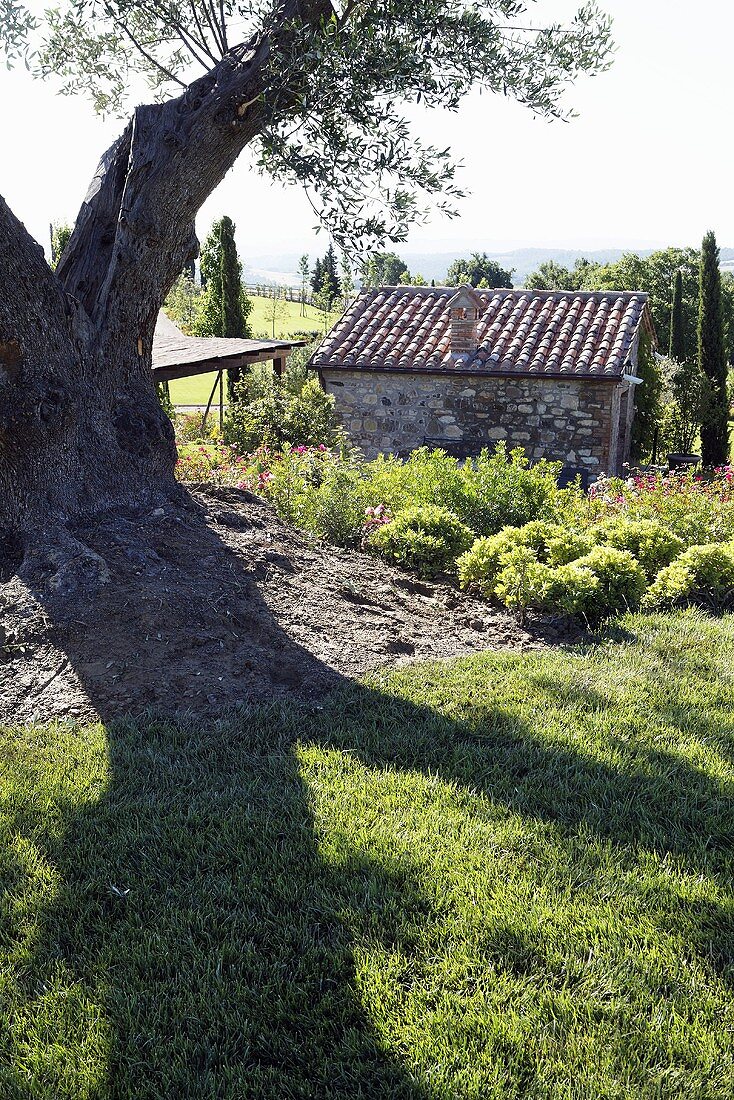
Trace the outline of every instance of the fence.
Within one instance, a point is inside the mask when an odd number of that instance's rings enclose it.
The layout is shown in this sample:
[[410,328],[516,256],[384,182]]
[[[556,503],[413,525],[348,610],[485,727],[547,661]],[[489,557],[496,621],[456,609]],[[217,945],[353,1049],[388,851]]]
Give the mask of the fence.
[[309,287],[304,292],[301,287],[251,283],[247,282],[243,284],[249,295],[267,298],[276,298],[297,303],[304,301],[309,305],[313,304],[313,296]]

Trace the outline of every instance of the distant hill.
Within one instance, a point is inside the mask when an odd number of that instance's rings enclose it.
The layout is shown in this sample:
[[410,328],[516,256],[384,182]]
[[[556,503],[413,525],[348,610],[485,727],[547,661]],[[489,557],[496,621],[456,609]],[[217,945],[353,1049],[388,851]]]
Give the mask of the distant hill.
[[[586,250],[539,248],[526,248],[505,252],[494,252],[479,245],[477,251],[487,251],[488,256],[506,269],[514,269],[514,284],[521,287],[529,275],[543,263],[551,260],[571,268],[578,259],[585,258],[596,263],[614,263],[626,252],[636,252],[641,256],[649,256],[656,249],[614,249]],[[246,281],[252,283],[270,283],[297,286],[300,281],[296,273],[299,255],[288,253],[252,256],[244,271]],[[452,261],[458,258],[468,258],[471,250],[458,250],[454,252],[421,252],[398,249],[398,253],[413,273],[420,273],[427,281],[436,280],[437,284],[441,284]],[[734,248],[721,248],[721,269],[734,271]]]

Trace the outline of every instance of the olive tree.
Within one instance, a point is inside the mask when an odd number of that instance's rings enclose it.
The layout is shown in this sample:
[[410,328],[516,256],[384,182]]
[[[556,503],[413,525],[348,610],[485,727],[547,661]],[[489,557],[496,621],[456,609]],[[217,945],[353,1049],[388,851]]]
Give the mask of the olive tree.
[[473,86],[511,96],[542,117],[562,117],[561,93],[579,74],[598,72],[609,64],[612,50],[610,22],[593,3],[584,4],[569,25],[532,25],[529,12],[544,8],[514,0],[344,0],[190,0],[64,0],[38,18],[19,0],[0,0],[0,50],[10,62],[23,60],[40,76],[60,81],[63,91],[90,95],[97,110],[124,115],[146,79],[152,101],[133,108],[112,146],[103,154],[55,272],[6,202],[0,199],[0,533],[18,540],[112,506],[153,502],[175,494],[173,428],[159,405],[151,373],[152,338],[159,308],[178,275],[198,252],[194,216],[242,152],[250,148],[257,166],[275,178],[303,186],[338,247],[353,254],[405,239],[410,224],[432,204],[449,210],[459,194],[450,152],[418,141],[405,116],[405,106],[455,109]]

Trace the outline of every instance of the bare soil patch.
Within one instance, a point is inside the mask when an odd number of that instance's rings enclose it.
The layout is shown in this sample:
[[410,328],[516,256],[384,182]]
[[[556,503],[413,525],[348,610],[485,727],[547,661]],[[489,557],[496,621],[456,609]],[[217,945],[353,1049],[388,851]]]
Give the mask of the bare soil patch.
[[27,548],[21,566],[17,548],[7,549],[0,572],[0,720],[7,723],[65,718],[102,720],[149,711],[168,716],[188,712],[202,717],[219,715],[233,706],[294,694],[317,702],[342,677],[356,677],[384,664],[419,659],[450,657],[486,649],[536,649],[559,637],[552,627],[522,629],[514,620],[446,584],[421,582],[363,553],[337,550],[283,524],[264,501],[244,491],[207,488],[194,491],[185,501],[150,510],[112,512]]

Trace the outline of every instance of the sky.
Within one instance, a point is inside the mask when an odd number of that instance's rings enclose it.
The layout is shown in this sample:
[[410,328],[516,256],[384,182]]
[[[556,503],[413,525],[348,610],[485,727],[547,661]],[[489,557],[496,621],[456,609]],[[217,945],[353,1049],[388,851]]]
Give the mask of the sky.
[[[406,251],[457,251],[473,247],[504,251],[520,247],[627,248],[698,244],[706,230],[714,228],[721,246],[734,247],[733,144],[731,137],[731,59],[734,46],[734,2],[724,0],[600,0],[613,19],[617,50],[612,68],[598,77],[582,79],[565,97],[580,115],[570,123],[537,121],[527,109],[499,96],[471,94],[457,114],[415,113],[416,133],[437,145],[451,145],[463,167],[457,180],[470,194],[460,205],[460,217],[451,221],[438,218],[413,230]],[[50,221],[73,221],[100,155],[122,129],[120,120],[96,118],[86,99],[59,96],[53,84],[34,80],[21,68],[0,71],[0,192],[33,234],[46,246]],[[258,176],[245,153],[204,207],[197,224],[202,235],[215,217],[227,213],[236,221],[242,258],[326,248],[326,238],[313,236],[314,216],[303,194]],[[581,0],[538,0],[533,5],[535,19],[569,16]]]

